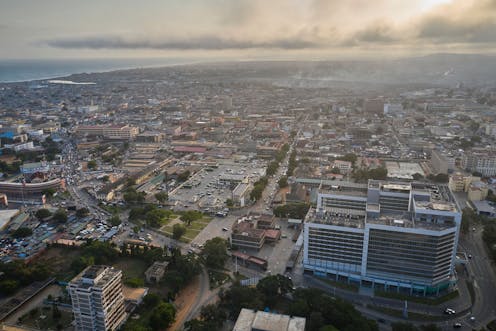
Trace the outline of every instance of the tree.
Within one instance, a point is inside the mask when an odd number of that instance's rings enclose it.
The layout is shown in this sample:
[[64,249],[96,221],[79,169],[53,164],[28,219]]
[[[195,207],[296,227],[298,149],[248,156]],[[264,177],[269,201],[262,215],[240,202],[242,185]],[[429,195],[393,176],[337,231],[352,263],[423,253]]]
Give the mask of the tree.
[[12,237],[17,238],[22,238],[30,236],[34,233],[33,232],[30,228],[24,227],[20,227],[12,233]]
[[156,193],[155,196],[156,200],[160,202],[161,203],[163,203],[167,201],[169,197],[168,198],[168,193],[166,192],[158,192],[160,193]]
[[219,305],[215,304],[210,304],[203,307],[202,308],[200,314],[202,321],[207,322],[207,325],[209,325],[217,326],[219,330],[224,321],[227,317],[224,311],[225,310],[220,309]]
[[201,212],[193,210],[189,211],[184,211],[180,217],[181,221],[185,222],[189,227],[191,224],[191,222],[201,219],[203,216],[203,215]]
[[279,274],[277,275],[269,276],[264,278],[259,281],[257,285],[257,289],[265,296],[265,303],[270,306],[274,305],[280,297],[291,291],[293,286],[292,281],[287,277]]
[[144,286],[144,280],[141,278],[136,277],[134,278],[130,278],[126,280],[125,279],[125,284],[131,287],[136,288]]
[[419,331],[417,327],[411,323],[405,322],[395,322],[391,324],[392,330],[393,331]]
[[47,209],[43,208],[36,211],[35,216],[40,220],[42,220],[51,216],[53,214]]
[[290,218],[303,219],[306,215],[310,207],[310,205],[305,203],[292,203],[284,205],[278,206],[274,209],[274,215],[278,217],[286,217]]
[[180,239],[186,232],[186,228],[184,225],[180,224],[175,224],[174,223],[173,228],[172,238],[176,240]]
[[148,293],[143,299],[143,301],[144,307],[149,309],[157,306],[162,300],[160,296],[154,293]]
[[67,216],[66,210],[62,208],[59,208],[53,215],[53,220],[59,223],[63,223],[67,222],[68,217]]
[[267,176],[271,176],[275,174],[277,171],[279,165],[277,161],[272,161],[268,166],[266,170],[266,174]]
[[9,279],[4,280],[0,281],[0,293],[7,295],[13,294],[18,288],[20,284],[19,283],[18,281]]
[[106,175],[101,178],[104,183],[105,183],[109,182],[110,178],[108,175]]
[[87,165],[88,169],[93,170],[95,170],[97,168],[97,164],[95,160],[91,160],[89,161],[88,161]]
[[281,177],[278,182],[279,187],[282,188],[287,187],[288,185],[288,180],[287,176],[281,176]]
[[107,220],[112,226],[118,226],[122,223],[120,217],[116,214],[115,214]]
[[187,170],[178,175],[177,180],[180,182],[185,182],[190,176],[190,172],[191,171]]
[[262,310],[264,307],[262,294],[255,288],[242,286],[238,284],[234,284],[231,288],[224,292],[221,292],[220,295],[222,303],[222,306],[228,310],[230,317],[234,318],[238,316],[242,308],[257,310]]
[[87,217],[90,213],[89,209],[84,207],[85,208],[81,208],[76,211],[76,217],[81,218]]
[[233,199],[228,198],[225,203],[227,207],[232,207],[234,206],[234,202]]
[[331,173],[334,174],[340,174],[341,172],[339,168],[338,167],[334,167],[331,169]]
[[135,188],[129,187],[125,192],[123,195],[124,200],[128,203],[132,204],[136,203],[140,203],[144,202],[146,194],[147,193],[141,192],[137,192]]
[[150,318],[150,325],[153,330],[163,330],[168,328],[174,321],[176,312],[174,307],[171,303],[161,302],[158,306],[153,309]]
[[439,327],[435,324],[429,324],[425,325],[422,325],[421,328],[422,331],[441,331],[441,328]]
[[322,327],[318,330],[321,331],[340,331],[334,327],[335,326],[330,325],[326,325]]
[[355,154],[351,153],[347,153],[342,157],[337,158],[340,160],[352,162],[353,166],[357,160],[357,156]]
[[225,239],[218,237],[214,237],[216,238],[211,239],[206,242],[202,251],[202,256],[204,257],[206,266],[212,268],[223,268],[225,263],[228,258],[227,249],[227,243]]

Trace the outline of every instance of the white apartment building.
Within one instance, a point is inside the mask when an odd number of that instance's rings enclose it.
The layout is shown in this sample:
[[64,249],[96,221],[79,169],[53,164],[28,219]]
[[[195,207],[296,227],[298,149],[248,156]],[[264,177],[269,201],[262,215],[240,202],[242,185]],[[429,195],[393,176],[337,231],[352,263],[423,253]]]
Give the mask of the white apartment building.
[[479,151],[474,150],[464,155],[462,159],[462,167],[472,172],[477,172],[481,173],[485,177],[496,176],[496,154],[492,151],[481,150]]
[[436,294],[454,284],[454,264],[461,220],[461,213],[448,187],[421,183],[401,183],[370,180],[368,184],[361,187],[356,184],[337,186],[325,191],[319,192],[316,209],[310,210],[304,224],[304,268],[307,273],[347,280],[362,285],[388,289],[407,290],[411,293]]
[[122,272],[112,267],[97,265],[93,265],[88,267],[77,276],[69,283],[68,288],[71,298],[77,331],[99,331],[116,330],[125,322],[126,318],[122,288]]

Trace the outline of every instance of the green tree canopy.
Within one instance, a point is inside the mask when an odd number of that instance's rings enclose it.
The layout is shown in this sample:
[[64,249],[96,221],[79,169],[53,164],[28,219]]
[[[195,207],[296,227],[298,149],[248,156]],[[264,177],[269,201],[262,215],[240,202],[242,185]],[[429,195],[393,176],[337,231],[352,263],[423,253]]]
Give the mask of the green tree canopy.
[[226,261],[228,257],[227,250],[227,243],[225,239],[218,237],[214,237],[216,238],[211,239],[206,242],[202,251],[202,255],[204,259],[207,266],[211,268],[223,268]]
[[53,220],[59,223],[63,223],[67,222],[67,218],[68,219],[66,210],[62,208],[59,208],[53,215]]
[[90,213],[89,209],[85,207],[81,208],[76,211],[76,217],[81,218],[83,218],[89,215]]
[[150,318],[150,325],[153,330],[160,330],[167,329],[174,321],[176,312],[174,307],[171,303],[161,302],[158,306],[153,309]]
[[168,198],[168,193],[166,192],[159,192],[155,194],[155,197],[158,202],[163,203],[167,201],[169,197]]
[[172,238],[176,240],[180,239],[186,232],[186,227],[182,224],[175,224],[174,223],[173,228]]
[[40,220],[42,220],[51,216],[53,214],[47,209],[43,208],[36,211],[35,216]]
[[33,232],[30,228],[24,227],[20,227],[12,233],[12,237],[17,238],[22,238],[30,236],[34,233]]

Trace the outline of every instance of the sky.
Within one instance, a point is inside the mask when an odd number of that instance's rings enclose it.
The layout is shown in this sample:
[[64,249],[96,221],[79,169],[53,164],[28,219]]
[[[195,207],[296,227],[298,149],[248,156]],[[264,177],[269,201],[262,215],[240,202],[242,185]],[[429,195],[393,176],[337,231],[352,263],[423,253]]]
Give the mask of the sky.
[[494,54],[496,49],[496,0],[252,0],[0,0],[0,59],[102,58],[125,57],[164,57],[266,59],[320,59],[346,57],[377,57],[437,53],[471,53]]

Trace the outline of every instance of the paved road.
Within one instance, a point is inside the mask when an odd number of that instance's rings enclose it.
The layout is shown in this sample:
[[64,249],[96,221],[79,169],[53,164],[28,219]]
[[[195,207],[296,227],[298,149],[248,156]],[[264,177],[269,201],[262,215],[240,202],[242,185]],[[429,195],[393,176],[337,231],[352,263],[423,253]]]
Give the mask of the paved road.
[[474,283],[474,287],[476,295],[476,299],[472,310],[472,314],[476,319],[475,323],[471,324],[472,327],[480,328],[492,320],[496,318],[496,280],[494,267],[486,252],[482,238],[482,226],[476,226],[476,231],[471,231],[468,238],[462,241],[460,246],[465,249],[467,253],[472,255],[468,268],[470,276]]

